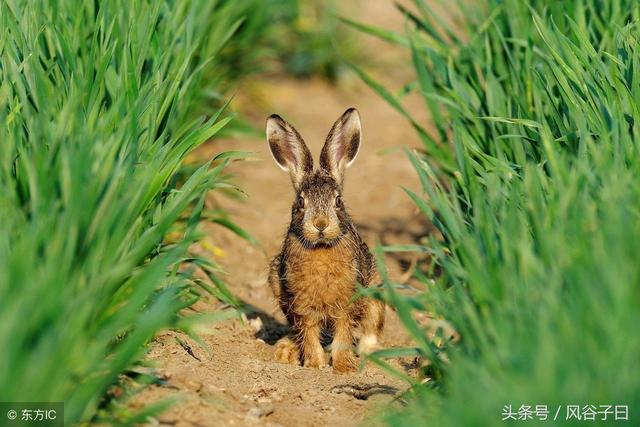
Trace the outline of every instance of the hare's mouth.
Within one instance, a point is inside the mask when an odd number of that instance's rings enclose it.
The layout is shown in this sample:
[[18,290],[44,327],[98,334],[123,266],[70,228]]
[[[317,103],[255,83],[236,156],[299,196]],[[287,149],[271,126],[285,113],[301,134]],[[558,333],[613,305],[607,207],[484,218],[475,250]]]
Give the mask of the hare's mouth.
[[337,240],[336,238],[330,238],[320,234],[315,240],[314,244],[319,245],[330,246],[334,244]]
[[308,236],[304,236],[303,243],[306,247],[311,248],[331,247],[335,245],[339,240],[338,236],[334,237],[330,237],[322,233],[318,233],[311,238]]

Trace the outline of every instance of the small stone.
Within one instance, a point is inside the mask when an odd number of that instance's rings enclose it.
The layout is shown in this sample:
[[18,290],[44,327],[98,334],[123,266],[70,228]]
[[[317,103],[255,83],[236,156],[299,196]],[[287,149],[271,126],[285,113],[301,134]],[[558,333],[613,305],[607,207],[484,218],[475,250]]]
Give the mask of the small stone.
[[257,318],[249,319],[248,323],[249,323],[250,328],[256,332],[259,332],[262,328],[263,327],[263,323],[260,317],[255,317]]
[[266,403],[261,405],[250,408],[246,415],[247,419],[258,420],[271,414],[274,412],[274,408],[272,404]]

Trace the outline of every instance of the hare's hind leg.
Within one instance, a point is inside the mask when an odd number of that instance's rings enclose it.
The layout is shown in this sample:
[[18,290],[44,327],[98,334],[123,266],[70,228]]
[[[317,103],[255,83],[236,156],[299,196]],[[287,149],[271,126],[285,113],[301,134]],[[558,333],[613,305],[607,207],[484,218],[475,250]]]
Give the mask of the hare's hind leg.
[[275,298],[280,304],[281,300],[281,286],[279,274],[279,268],[281,261],[281,253],[275,257],[271,260],[269,267],[269,273],[267,282],[272,291]]
[[361,320],[362,335],[358,344],[358,354],[370,353],[378,349],[378,341],[382,332],[384,327],[385,309],[385,304],[381,301],[373,299],[367,299],[363,301],[363,314]]
[[275,353],[275,357],[277,361],[281,363],[298,364],[300,363],[300,353],[298,344],[293,341],[289,335],[280,339],[276,344]]
[[[282,310],[290,324],[292,324],[292,316],[290,306],[290,301],[285,291],[283,293],[282,285],[279,274],[279,269],[281,261],[281,253],[278,256],[274,257],[270,264],[269,269],[268,283],[278,304]],[[291,333],[277,341],[275,348],[275,360],[281,363],[300,364],[300,352],[299,345]]]

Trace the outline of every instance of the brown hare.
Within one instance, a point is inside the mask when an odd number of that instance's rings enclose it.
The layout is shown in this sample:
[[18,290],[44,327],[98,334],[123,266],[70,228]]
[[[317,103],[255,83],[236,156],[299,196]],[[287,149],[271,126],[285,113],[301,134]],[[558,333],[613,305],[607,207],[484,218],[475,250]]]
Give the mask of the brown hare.
[[313,160],[310,151],[296,129],[276,114],[267,118],[266,131],[269,148],[278,166],[290,174],[296,196],[291,212],[291,220],[281,253],[274,258],[270,265],[269,284],[292,328],[292,334],[278,342],[275,356],[280,362],[295,363],[303,362],[304,366],[321,368],[328,365],[321,342],[322,331],[326,328],[332,332],[331,355],[333,370],[338,373],[354,371],[357,367],[357,361],[352,349],[359,335],[358,352],[367,353],[375,349],[384,324],[385,305],[378,300],[367,298],[354,299],[358,284],[367,287],[378,284],[379,280],[373,258],[349,216],[342,198],[343,178],[345,170],[353,163],[361,145],[361,125],[357,109],[350,108],[334,124],[321,151],[319,169],[314,170]]

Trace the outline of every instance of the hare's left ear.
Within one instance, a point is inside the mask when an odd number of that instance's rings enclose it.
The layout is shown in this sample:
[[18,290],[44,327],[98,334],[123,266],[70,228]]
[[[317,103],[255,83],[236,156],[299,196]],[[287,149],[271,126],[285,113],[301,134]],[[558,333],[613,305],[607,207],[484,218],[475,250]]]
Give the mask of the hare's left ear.
[[295,128],[279,116],[274,114],[267,119],[266,126],[266,134],[269,147],[274,159],[280,168],[289,172],[294,187],[297,191],[303,181],[313,170],[313,160],[310,152],[302,138]]
[[350,108],[344,112],[342,116],[335,122],[327,138],[320,155],[320,167],[332,175],[335,180],[341,185],[343,180],[345,170],[352,164],[360,148],[362,131],[360,119],[358,111],[354,108]]

